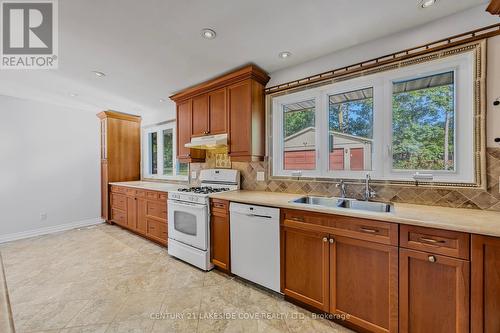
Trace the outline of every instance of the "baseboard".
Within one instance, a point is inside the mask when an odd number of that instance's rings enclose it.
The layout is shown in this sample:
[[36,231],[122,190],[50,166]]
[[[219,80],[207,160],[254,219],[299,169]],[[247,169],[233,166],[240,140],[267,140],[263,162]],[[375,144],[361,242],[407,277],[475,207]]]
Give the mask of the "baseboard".
[[39,228],[31,230],[20,232],[3,235],[0,235],[0,244],[3,243],[23,239],[49,234],[72,229],[89,226],[100,224],[105,222],[101,217],[98,218],[87,219],[59,225],[47,227]]

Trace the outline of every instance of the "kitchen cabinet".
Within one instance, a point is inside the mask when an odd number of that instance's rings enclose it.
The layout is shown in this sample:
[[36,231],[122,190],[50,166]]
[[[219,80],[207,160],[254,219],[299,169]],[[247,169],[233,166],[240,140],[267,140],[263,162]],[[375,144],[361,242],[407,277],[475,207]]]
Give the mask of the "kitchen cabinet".
[[191,137],[207,135],[210,132],[209,127],[209,115],[208,94],[203,94],[192,99],[192,130]]
[[105,220],[109,222],[111,218],[112,211],[110,209],[109,182],[140,180],[140,129],[141,117],[122,113],[114,111],[104,111],[97,114],[100,121],[100,137],[101,177],[101,217]]
[[181,162],[185,163],[192,162],[197,162],[204,161],[205,157],[205,151],[194,149],[186,148],[184,144],[190,143],[192,134],[192,100],[187,100],[177,104],[176,109],[176,115],[177,123],[176,121],[177,159]]
[[349,324],[357,328],[372,332],[398,332],[398,226],[394,224],[364,219],[285,209],[282,213],[281,226],[281,250],[282,290],[286,298],[311,306],[317,310],[344,317]]
[[264,88],[269,79],[266,73],[254,65],[249,65],[225,75],[184,90],[170,97],[177,104],[177,130],[178,140],[177,144],[178,158],[182,161],[200,161],[205,157],[201,155],[194,156],[195,150],[183,147],[193,137],[208,135],[223,134],[228,134],[228,152],[233,161],[250,161],[263,160],[265,152],[265,117]]
[[470,263],[465,260],[419,251],[401,248],[400,253],[400,271],[399,276],[400,284],[399,309],[400,317],[400,332],[451,332],[462,333],[469,332],[469,283]]
[[329,309],[329,249],[328,234],[321,232],[313,232],[291,227],[282,227],[281,232],[282,263],[281,266],[282,291],[286,296],[320,310],[327,312]]
[[500,238],[476,235],[472,235],[472,239],[471,262],[472,266],[471,279],[471,333],[493,333],[500,332]]
[[330,307],[329,312],[338,315],[348,315],[350,322],[371,332],[398,332],[398,251],[397,247],[352,238],[330,235]]
[[154,191],[130,188],[125,186],[112,185],[110,188],[111,206],[111,221],[133,232],[163,245],[167,245],[168,235],[167,201],[167,193]]
[[227,122],[228,118],[228,110],[226,100],[226,88],[223,88],[213,91],[208,94],[209,102],[209,134],[212,135],[223,134],[228,132],[228,126]]
[[211,262],[217,267],[224,271],[229,272],[230,270],[230,235],[229,212],[229,202],[225,201],[226,200],[211,199],[210,231],[210,248]]

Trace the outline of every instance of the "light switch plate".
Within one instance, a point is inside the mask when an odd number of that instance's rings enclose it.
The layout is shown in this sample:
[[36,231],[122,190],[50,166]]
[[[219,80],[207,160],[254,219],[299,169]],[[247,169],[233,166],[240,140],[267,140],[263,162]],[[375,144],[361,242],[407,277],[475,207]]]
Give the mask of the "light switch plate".
[[265,181],[265,172],[261,171],[258,171],[257,174],[256,180],[259,181]]
[[191,174],[191,178],[192,180],[196,180],[197,178],[197,172],[196,171],[192,171]]

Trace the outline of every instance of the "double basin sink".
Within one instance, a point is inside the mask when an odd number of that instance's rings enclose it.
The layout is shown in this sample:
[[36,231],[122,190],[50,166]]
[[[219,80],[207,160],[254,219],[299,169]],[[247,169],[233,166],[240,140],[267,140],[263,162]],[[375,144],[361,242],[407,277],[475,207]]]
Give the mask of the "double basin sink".
[[330,208],[340,208],[352,210],[367,211],[374,212],[389,213],[394,211],[394,207],[392,204],[388,203],[381,202],[363,201],[347,198],[327,197],[306,196],[290,201],[290,203],[294,204],[298,204],[314,206],[318,206]]

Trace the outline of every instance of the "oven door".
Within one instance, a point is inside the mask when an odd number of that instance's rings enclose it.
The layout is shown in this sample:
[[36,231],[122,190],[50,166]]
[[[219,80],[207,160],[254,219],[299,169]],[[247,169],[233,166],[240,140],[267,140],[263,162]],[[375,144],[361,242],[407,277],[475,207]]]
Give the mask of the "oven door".
[[168,200],[168,236],[172,239],[205,251],[208,249],[208,206],[198,204],[182,202],[174,200]]

